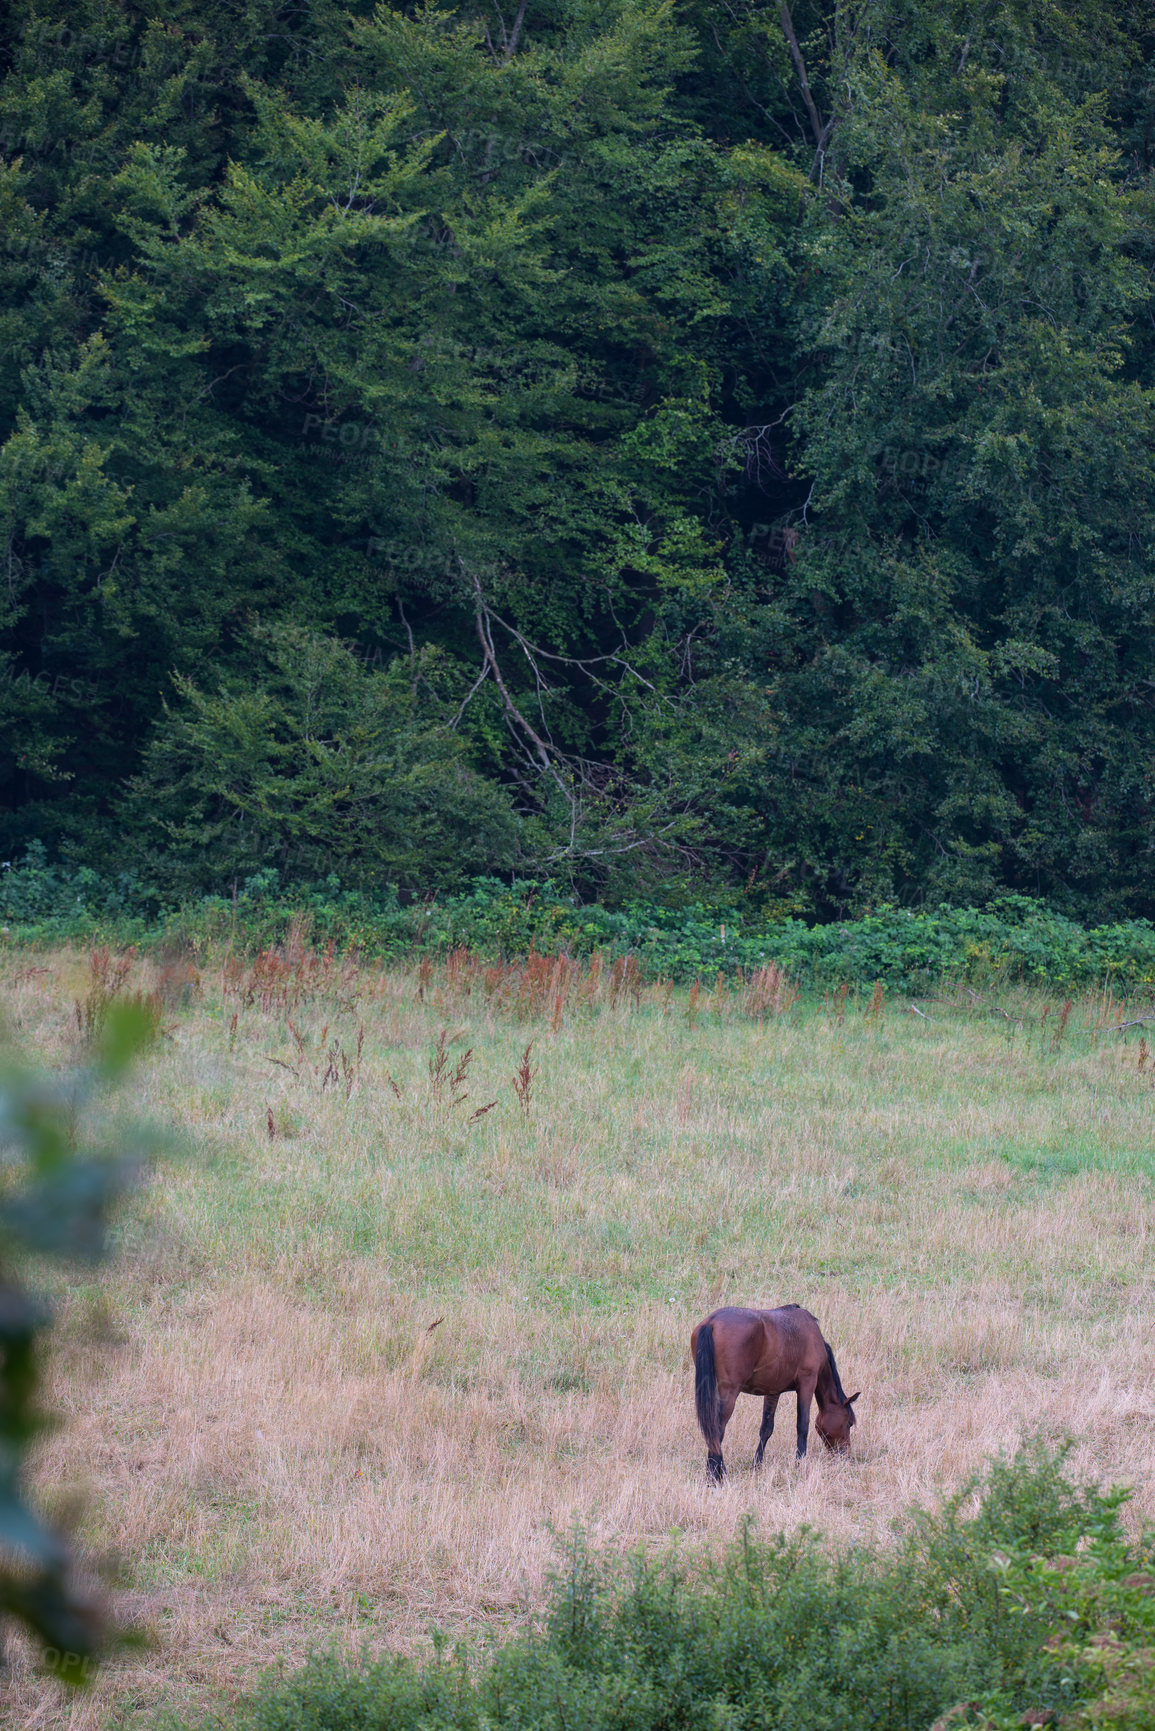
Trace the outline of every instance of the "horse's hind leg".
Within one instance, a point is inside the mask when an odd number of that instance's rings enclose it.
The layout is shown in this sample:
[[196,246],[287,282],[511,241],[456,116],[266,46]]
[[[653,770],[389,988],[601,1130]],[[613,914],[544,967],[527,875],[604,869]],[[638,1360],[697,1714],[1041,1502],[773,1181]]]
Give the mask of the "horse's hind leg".
[[810,1406],[815,1393],[816,1377],[798,1382],[797,1393],[797,1457],[800,1461],[806,1456],[809,1425]]
[[773,1433],[776,1408],[780,1396],[779,1394],[765,1396],[762,1421],[757,1449],[754,1460],[754,1469],[761,1469],[766,1445]]
[[710,1483],[719,1484],[727,1476],[722,1451],[722,1441],[725,1430],[733,1413],[737,1397],[737,1391],[720,1393],[719,1402],[718,1454],[708,1454],[707,1463],[707,1478]]

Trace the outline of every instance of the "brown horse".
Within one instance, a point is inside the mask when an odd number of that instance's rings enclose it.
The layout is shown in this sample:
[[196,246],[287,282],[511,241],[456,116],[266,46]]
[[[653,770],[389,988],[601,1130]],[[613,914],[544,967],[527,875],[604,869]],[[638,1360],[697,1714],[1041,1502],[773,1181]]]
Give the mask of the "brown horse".
[[856,1423],[853,1405],[860,1395],[845,1396],[833,1354],[813,1315],[796,1305],[765,1311],[727,1307],[715,1311],[693,1330],[690,1347],[695,1363],[697,1417],[708,1447],[707,1481],[719,1483],[725,1472],[721,1442],[740,1392],[764,1396],[763,1417],[754,1465],[760,1469],[766,1445],[773,1431],[776,1406],[782,1393],[793,1389],[797,1395],[797,1457],[806,1455],[811,1399],[817,1396],[816,1428],[829,1450],[846,1450],[851,1428]]

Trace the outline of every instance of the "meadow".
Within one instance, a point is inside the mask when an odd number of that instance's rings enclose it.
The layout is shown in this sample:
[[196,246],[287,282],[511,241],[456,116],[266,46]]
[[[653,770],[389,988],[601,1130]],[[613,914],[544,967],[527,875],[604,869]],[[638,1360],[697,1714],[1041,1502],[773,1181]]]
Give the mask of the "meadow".
[[[119,1610],[152,1631],[153,1645],[118,1659],[79,1700],[41,1681],[18,1639],[0,1684],[0,1715],[14,1727],[146,1725],[164,1703],[215,1703],[319,1648],[420,1650],[434,1628],[488,1642],[532,1620],[566,1534],[579,1522],[594,1547],[726,1545],[750,1512],[761,1533],[817,1527],[834,1547],[884,1543],[896,1515],[953,1491],[987,1459],[1030,1435],[1073,1436],[1075,1472],[1136,1487],[1130,1519],[1155,1520],[1155,1342],[1152,1338],[1152,1029],[1102,991],[1072,1001],[1003,989],[996,999],[949,988],[915,1002],[867,990],[799,996],[777,973],[677,991],[630,968],[534,957],[521,967],[487,967],[467,956],[376,971],[295,946],[261,959],[144,960],[7,949],[0,958],[3,1013],[13,1040],[53,1065],[75,1062],[111,993],[142,991],[157,1008],[158,1039],[130,1089],[135,1107],[184,1131],[187,1153],[159,1164],[122,1218],[116,1263],[65,1293],[50,1399],[66,1420],[37,1455],[38,1485],[50,1504],[82,1507],[79,1532],[91,1557],[120,1556]],[[687,1336],[704,1312],[721,1302],[807,1305],[834,1346],[846,1386],[863,1390],[850,1457],[793,1459],[793,1399],[786,1397],[761,1476],[750,1470],[761,1404],[743,1399],[727,1437],[728,1483],[708,1489],[693,1407]]]

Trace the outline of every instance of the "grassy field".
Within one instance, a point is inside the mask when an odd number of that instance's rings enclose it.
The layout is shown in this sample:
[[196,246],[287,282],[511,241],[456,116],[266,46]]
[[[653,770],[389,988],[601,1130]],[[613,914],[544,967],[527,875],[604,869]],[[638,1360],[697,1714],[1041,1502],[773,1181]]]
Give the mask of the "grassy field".
[[[842,1544],[879,1536],[912,1501],[929,1502],[1027,1433],[1074,1434],[1077,1470],[1134,1484],[1138,1514],[1155,1518],[1152,1074],[1140,1028],[1112,1033],[1120,1010],[1098,997],[1064,1007],[1041,998],[795,1001],[777,982],[691,998],[607,970],[439,968],[374,974],[303,957],[263,967],[135,964],[126,986],[159,992],[164,1031],[134,1090],[142,1107],[187,1131],[191,1154],[157,1172],[124,1221],[119,1264],[68,1302],[52,1398],[68,1419],[37,1460],[46,1497],[83,1496],[86,1544],[127,1559],[120,1609],[154,1630],[155,1647],[117,1662],[77,1704],[37,1680],[17,1642],[0,1693],[0,1718],[11,1725],[92,1727],[148,1718],[161,1700],[215,1700],[319,1645],[413,1646],[432,1628],[499,1635],[531,1615],[558,1541],[576,1519],[602,1544],[727,1540],[749,1509],[765,1531],[811,1523]],[[758,1480],[750,1469],[761,1404],[743,1399],[727,1439],[730,1482],[710,1491],[693,1414],[688,1331],[714,1304],[795,1302],[815,1311],[850,1387],[863,1389],[851,1457],[794,1463],[790,1397]],[[0,959],[4,1013],[15,1039],[57,1065],[77,1057],[85,1005],[100,1007],[86,956],[6,954]],[[99,1381],[76,1373],[93,1328],[116,1334]],[[528,1043],[529,1091],[514,1083]]]

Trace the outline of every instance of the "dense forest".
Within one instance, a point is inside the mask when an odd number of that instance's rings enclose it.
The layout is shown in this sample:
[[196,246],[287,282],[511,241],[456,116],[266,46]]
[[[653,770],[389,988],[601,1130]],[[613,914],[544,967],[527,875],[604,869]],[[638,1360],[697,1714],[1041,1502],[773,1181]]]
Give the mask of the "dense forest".
[[0,603],[0,849],[15,856],[34,838],[55,857],[195,895],[274,866],[283,880],[448,891],[484,874],[546,877],[612,903],[641,894],[675,904],[713,884],[769,913],[824,920],[888,903],[981,905],[1014,891],[1090,921],[1155,915],[1155,177],[1155,16],[1149,7],[1040,0],[516,0],[390,8],[356,0],[13,0],[1,22],[0,489],[6,572]]

